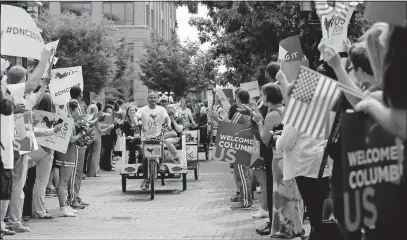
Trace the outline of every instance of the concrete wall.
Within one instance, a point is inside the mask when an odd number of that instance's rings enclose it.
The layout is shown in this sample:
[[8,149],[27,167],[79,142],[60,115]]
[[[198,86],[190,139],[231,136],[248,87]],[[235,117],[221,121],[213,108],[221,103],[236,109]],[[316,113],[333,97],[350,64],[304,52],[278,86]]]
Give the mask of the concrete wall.
[[[148,104],[146,100],[148,93],[148,88],[142,84],[138,76],[140,69],[138,62],[143,51],[143,42],[149,35],[152,30],[159,32],[165,39],[169,39],[171,36],[171,31],[175,31],[176,13],[176,7],[169,2],[142,2],[134,1],[134,25],[117,25],[123,34],[129,41],[134,43],[134,49],[133,53],[135,77],[133,84],[133,97],[135,102],[139,105],[143,105]],[[96,21],[100,21],[103,17],[103,1],[95,2],[91,1],[91,9],[92,18]],[[61,6],[60,2],[49,2],[49,8],[50,12],[61,13]],[[151,26],[152,21],[151,10],[154,10],[154,18],[155,26]],[[150,21],[147,20],[146,7],[148,5]],[[149,22],[149,26],[146,25]]]

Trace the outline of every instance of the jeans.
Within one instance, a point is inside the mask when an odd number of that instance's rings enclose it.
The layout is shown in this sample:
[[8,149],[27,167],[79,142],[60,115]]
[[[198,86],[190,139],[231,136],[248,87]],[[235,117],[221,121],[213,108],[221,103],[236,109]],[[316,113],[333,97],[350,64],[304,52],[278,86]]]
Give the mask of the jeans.
[[45,194],[46,188],[48,184],[53,162],[53,154],[47,154],[45,157],[36,161],[36,175],[34,187],[33,192],[33,213],[39,215],[41,215],[46,214],[45,201]]
[[104,170],[108,171],[112,170],[112,152],[114,145],[114,140],[111,136],[107,135],[108,136],[102,136],[103,153],[101,159],[100,164],[100,168]]
[[265,169],[255,169],[254,172],[254,174],[260,186],[261,190],[261,208],[266,211],[269,211],[267,197],[266,173]]
[[[311,235],[318,236],[320,232],[322,220],[322,215],[324,203],[325,199],[327,199],[330,188],[329,183],[329,177],[327,177],[320,179],[300,176],[295,178],[299,190],[305,206],[307,210],[310,221],[311,229],[312,230]],[[319,239],[318,237],[315,239]]]
[[72,176],[69,182],[68,187],[68,200],[70,203],[75,202],[78,198],[81,185],[83,171],[85,156],[86,151],[87,147],[83,147],[77,146],[78,150],[78,154],[75,168],[72,174]]
[[101,152],[101,144],[102,144],[101,140],[101,136],[97,133],[97,136],[95,136],[95,139],[93,143],[92,144],[92,150],[90,158],[88,159],[87,166],[87,176],[90,177],[96,177],[97,173],[99,169],[100,160]]
[[252,205],[253,204],[251,196],[252,196],[251,188],[250,173],[250,168],[239,164],[234,164],[234,172],[236,179],[237,182],[241,183],[240,189],[239,190],[241,194],[241,197],[240,202],[243,206],[247,207]]
[[24,194],[23,189],[25,185],[27,176],[28,160],[28,154],[20,155],[15,154],[15,157],[13,173],[13,189],[11,199],[9,203],[8,216],[9,214],[9,220],[11,224],[17,224],[21,223],[22,219],[24,199]]
[[[33,192],[36,176],[36,166],[33,166],[28,169],[27,173],[27,177],[25,186],[23,189],[24,195],[25,195],[23,207],[23,216],[27,216],[32,217],[33,215]],[[30,167],[30,162],[29,165]]]

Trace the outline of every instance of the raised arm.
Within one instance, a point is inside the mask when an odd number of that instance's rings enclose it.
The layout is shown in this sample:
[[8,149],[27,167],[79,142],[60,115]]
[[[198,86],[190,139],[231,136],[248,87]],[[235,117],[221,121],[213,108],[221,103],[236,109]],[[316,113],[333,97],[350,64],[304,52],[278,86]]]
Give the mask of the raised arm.
[[45,70],[46,64],[50,59],[51,54],[49,48],[48,50],[45,46],[41,54],[41,59],[38,65],[30,76],[29,76],[25,85],[25,94],[33,92],[40,83],[43,74]]

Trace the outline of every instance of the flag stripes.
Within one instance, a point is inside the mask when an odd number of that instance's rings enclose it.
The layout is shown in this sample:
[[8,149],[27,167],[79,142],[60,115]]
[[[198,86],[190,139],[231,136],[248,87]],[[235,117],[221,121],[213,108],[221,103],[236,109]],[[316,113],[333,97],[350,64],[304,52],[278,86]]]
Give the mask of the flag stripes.
[[[284,115],[283,120],[283,124],[291,125],[302,133],[315,138],[323,138],[326,114],[334,104],[340,95],[340,89],[337,83],[331,79],[308,68],[301,66],[300,72],[295,83],[294,89]],[[303,101],[308,99],[302,97],[311,95],[312,99],[309,101]],[[316,87],[311,87],[316,81]]]

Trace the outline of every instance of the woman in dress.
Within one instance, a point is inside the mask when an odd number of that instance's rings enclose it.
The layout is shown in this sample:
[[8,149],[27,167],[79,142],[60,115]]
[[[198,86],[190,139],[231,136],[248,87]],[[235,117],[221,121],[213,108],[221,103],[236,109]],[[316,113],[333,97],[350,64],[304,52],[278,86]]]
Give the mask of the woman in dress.
[[273,147],[278,138],[275,132],[281,128],[282,115],[284,110],[283,101],[283,95],[279,86],[275,83],[268,83],[262,87],[262,105],[268,107],[268,112],[264,121],[260,113],[254,111],[253,118],[257,124],[263,145],[263,149],[265,161],[270,161],[272,165],[273,184],[272,191],[272,197],[269,196],[267,200],[272,202],[272,209],[269,209],[270,217],[270,234],[274,237],[294,237],[299,236],[304,233],[301,220],[303,210],[300,199],[298,190],[294,180],[288,181],[283,181],[282,170],[283,161],[281,147],[277,149],[275,156],[273,153]]

